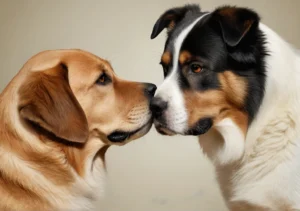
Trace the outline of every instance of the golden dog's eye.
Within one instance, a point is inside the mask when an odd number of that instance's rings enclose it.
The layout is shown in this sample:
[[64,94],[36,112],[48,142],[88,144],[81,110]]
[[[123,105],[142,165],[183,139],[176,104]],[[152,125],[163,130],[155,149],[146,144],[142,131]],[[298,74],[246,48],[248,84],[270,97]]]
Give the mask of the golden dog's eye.
[[96,83],[100,85],[105,85],[109,83],[111,81],[109,77],[104,73],[101,75],[100,76],[97,80]]
[[196,73],[200,73],[202,70],[203,69],[201,65],[193,63],[193,64],[190,65],[190,68],[192,72]]

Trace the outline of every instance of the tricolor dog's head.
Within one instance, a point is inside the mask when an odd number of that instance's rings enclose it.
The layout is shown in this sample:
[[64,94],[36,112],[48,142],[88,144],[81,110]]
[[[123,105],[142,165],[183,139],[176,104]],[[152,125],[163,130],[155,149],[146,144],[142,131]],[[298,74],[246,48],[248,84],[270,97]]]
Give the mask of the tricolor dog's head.
[[188,5],[183,7],[170,9],[160,16],[154,26],[151,37],[152,39],[159,35],[164,28],[168,28],[168,35],[161,61],[165,79],[163,84],[159,87],[151,106],[155,117],[155,124],[158,131],[163,134],[169,134],[199,135],[206,133],[211,127],[216,126],[225,119],[229,119],[245,133],[249,125],[257,112],[263,98],[265,79],[264,63],[263,59],[266,54],[264,47],[264,38],[262,33],[259,29],[259,16],[250,9],[225,6],[219,8],[212,12],[202,12],[197,5]]

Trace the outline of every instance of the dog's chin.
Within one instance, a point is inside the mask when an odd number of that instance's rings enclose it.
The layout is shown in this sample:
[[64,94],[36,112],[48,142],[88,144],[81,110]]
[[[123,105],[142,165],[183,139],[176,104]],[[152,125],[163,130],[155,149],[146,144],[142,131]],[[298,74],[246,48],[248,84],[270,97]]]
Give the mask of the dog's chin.
[[136,129],[130,131],[116,130],[108,135],[107,138],[112,144],[119,145],[123,145],[131,141],[139,138],[147,134],[151,128],[152,126],[152,119],[147,122],[147,123],[140,127]]
[[139,131],[135,133],[130,136],[129,141],[131,141],[142,137],[147,134],[150,130],[152,126],[152,121],[146,124],[138,130]]
[[162,135],[173,136],[177,134],[178,134],[178,133],[174,131],[169,128],[164,124],[160,123],[159,121],[155,120],[154,123],[156,129],[158,133],[160,133]]
[[186,131],[182,133],[183,132],[177,132],[169,128],[167,125],[160,122],[156,120],[154,121],[155,127],[158,133],[165,135],[172,136],[177,134],[181,135],[190,136],[198,136],[204,134],[209,131],[213,124],[213,120],[210,118],[202,118],[197,122],[190,128]]

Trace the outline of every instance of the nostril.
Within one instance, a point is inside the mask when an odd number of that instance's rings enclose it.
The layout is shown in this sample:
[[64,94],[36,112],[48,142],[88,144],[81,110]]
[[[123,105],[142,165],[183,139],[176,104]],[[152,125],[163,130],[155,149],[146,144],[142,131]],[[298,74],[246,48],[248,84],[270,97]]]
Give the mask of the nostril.
[[145,86],[146,86],[145,91],[147,96],[153,97],[157,88],[156,85],[150,83],[146,83]]
[[163,111],[167,109],[168,103],[159,98],[155,98],[151,101],[150,106],[150,108],[152,112],[155,117],[160,117],[162,115]]

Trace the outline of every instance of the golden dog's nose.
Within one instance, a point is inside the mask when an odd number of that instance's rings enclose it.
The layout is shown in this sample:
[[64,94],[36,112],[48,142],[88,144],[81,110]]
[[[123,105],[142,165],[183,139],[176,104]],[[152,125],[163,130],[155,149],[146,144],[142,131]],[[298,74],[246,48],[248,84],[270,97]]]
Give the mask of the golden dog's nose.
[[145,83],[145,92],[146,96],[150,97],[151,98],[153,97],[157,88],[155,84],[147,83]]

